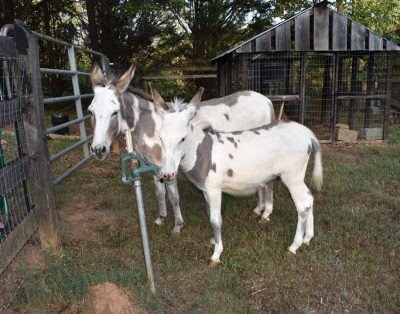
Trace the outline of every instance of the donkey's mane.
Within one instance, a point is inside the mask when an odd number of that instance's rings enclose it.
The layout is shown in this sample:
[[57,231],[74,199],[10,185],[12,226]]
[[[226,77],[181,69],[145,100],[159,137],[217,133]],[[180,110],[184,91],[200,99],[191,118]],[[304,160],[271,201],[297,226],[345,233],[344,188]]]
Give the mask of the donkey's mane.
[[152,96],[146,92],[138,88],[135,88],[130,86],[127,91],[128,92],[129,92],[144,99],[149,101],[154,102],[154,100]]
[[[189,104],[186,103],[180,98],[175,97],[173,102],[168,104],[171,112],[180,112],[188,108]],[[190,122],[191,122],[193,126],[197,127],[203,130],[209,129],[211,126],[209,122],[207,121],[202,117],[197,114],[196,114],[191,118]]]

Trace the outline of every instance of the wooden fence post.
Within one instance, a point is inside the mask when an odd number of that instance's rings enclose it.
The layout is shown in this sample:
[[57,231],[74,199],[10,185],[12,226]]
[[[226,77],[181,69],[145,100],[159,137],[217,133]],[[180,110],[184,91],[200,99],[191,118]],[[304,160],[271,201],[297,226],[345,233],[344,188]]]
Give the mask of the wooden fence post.
[[54,189],[50,170],[49,153],[47,143],[46,129],[43,102],[42,86],[40,74],[39,53],[37,37],[32,34],[27,28],[25,24],[16,20],[14,31],[18,56],[25,61],[28,84],[30,95],[23,110],[23,121],[27,147],[31,193],[37,213],[39,228],[39,233],[42,249],[57,255],[60,251],[59,224],[57,215]]

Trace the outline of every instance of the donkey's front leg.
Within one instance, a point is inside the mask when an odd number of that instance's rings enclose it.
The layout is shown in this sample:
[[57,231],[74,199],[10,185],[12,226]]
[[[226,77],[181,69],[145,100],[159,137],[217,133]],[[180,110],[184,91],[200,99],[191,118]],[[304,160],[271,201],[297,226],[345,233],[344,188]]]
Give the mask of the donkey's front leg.
[[221,233],[222,220],[221,213],[221,200],[222,194],[221,190],[217,189],[207,189],[206,193],[209,201],[210,211],[210,221],[213,232],[214,246],[214,252],[211,258],[210,262],[210,266],[216,266],[220,261],[220,256],[223,250],[222,238]]
[[257,216],[261,216],[262,213],[265,208],[265,188],[264,186],[260,186],[257,191],[258,199],[257,207],[253,209],[253,211]]
[[165,198],[166,191],[165,188],[165,184],[160,182],[158,177],[154,176],[153,178],[154,182],[156,197],[158,201],[159,211],[159,215],[157,219],[155,221],[156,224],[161,225],[163,224],[165,219],[167,215],[166,203]]
[[170,181],[166,183],[166,184],[168,195],[169,200],[173,208],[175,220],[175,224],[173,230],[172,229],[172,234],[179,235],[184,223],[181,212],[179,202],[179,195],[177,185],[177,180],[175,179],[172,181]]

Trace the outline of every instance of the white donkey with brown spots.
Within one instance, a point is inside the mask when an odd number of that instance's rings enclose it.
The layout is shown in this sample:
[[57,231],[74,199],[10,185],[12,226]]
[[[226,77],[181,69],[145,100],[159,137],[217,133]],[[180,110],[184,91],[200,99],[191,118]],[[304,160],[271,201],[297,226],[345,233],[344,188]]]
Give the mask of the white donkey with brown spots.
[[[108,156],[113,139],[120,134],[130,130],[132,134],[134,149],[150,157],[157,165],[161,166],[163,158],[159,133],[162,121],[161,116],[155,107],[154,101],[163,106],[163,110],[168,110],[168,105],[154,89],[151,96],[142,91],[128,87],[136,71],[133,66],[117,80],[106,80],[99,66],[95,64],[90,75],[95,97],[88,109],[91,113],[94,132],[93,142],[90,148],[92,154],[100,159],[104,159]],[[197,125],[201,125],[204,121],[216,131],[234,131],[247,129],[263,125],[275,120],[272,104],[269,99],[258,93],[250,91],[243,91],[224,97],[203,102],[197,113],[198,118]],[[159,205],[159,216],[156,221],[157,224],[162,224],[167,214],[165,196],[167,190],[169,200],[172,205],[175,217],[174,233],[179,233],[183,225],[183,220],[179,204],[179,197],[176,180],[164,183],[155,177],[154,179],[156,195]],[[254,211],[259,215],[265,207],[267,212],[272,210],[272,187],[266,186],[259,186],[259,204]]]
[[[295,122],[287,122],[279,121],[246,131],[226,133],[218,133],[212,134],[193,124],[193,120],[199,104],[199,97],[194,97],[195,101],[184,108],[179,103],[175,104],[175,112],[167,112],[160,105],[159,110],[163,117],[163,122],[160,132],[164,157],[162,170],[163,176],[166,180],[175,179],[179,164],[190,180],[203,192],[209,208],[209,216],[213,232],[214,253],[211,258],[211,264],[218,264],[223,249],[221,233],[221,196],[223,192],[235,195],[247,195],[252,194],[260,187],[279,177],[289,190],[298,213],[298,222],[294,240],[288,250],[295,254],[297,249],[303,244],[308,244],[314,235],[313,214],[313,196],[304,182],[305,175],[311,151],[315,152],[314,167],[312,177],[315,187],[319,190],[322,185],[322,167],[320,147],[319,142],[311,130],[304,126]],[[197,95],[202,95],[200,89]]]

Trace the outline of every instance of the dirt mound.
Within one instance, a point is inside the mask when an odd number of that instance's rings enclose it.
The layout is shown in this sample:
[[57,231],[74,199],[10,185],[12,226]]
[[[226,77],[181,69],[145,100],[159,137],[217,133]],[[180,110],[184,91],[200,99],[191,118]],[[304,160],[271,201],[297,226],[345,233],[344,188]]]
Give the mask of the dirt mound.
[[104,314],[134,314],[138,313],[143,314],[147,312],[140,308],[133,301],[133,296],[124,290],[112,283],[106,282],[107,283],[100,284],[93,287],[91,292],[92,294],[93,305],[92,310],[87,313]]

